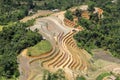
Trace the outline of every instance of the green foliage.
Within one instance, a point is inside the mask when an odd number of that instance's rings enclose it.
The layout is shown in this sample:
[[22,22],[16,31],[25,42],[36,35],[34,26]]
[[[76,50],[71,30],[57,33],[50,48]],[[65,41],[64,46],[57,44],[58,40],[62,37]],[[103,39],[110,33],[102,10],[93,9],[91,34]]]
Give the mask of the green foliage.
[[75,5],[77,5],[81,4],[85,2],[85,0],[43,0],[38,3],[43,3],[41,4],[37,4],[36,8],[37,7],[40,9],[47,9],[51,10],[52,9],[57,9],[55,8],[62,10],[68,9],[69,8]]
[[35,21],[35,19],[30,19],[32,20],[28,20],[25,24],[24,22],[24,26],[28,27],[29,26],[33,25]]
[[99,75],[96,79],[97,80],[103,80],[104,77],[112,75],[109,73],[103,73]]
[[90,15],[90,19],[94,24],[98,24],[100,20],[98,16],[98,13],[94,13],[96,14],[92,14]]
[[86,80],[85,77],[81,76],[79,78],[79,76],[75,79],[78,80]]
[[93,23],[89,20],[82,18],[80,18],[78,23],[80,24],[78,25],[81,25],[85,28],[90,29],[90,26],[92,29],[91,24]]
[[116,80],[120,80],[120,76],[118,76],[117,75]]
[[78,5],[83,3],[87,0],[8,0],[10,1],[6,0],[0,0],[0,25],[6,25],[10,22],[14,22],[19,20],[28,15],[29,15],[29,11],[32,9],[34,11],[40,10],[41,9],[46,10],[50,10],[57,9],[64,10],[69,8],[75,5]]
[[[106,5],[101,5],[102,8],[103,6],[104,11],[103,18],[99,19],[97,15],[99,14],[91,14],[90,20],[82,19],[84,18],[79,18],[79,24],[83,26],[85,30],[80,32],[73,37],[77,40],[78,44],[79,47],[84,48],[89,51],[92,49],[97,48],[109,49],[113,55],[114,56],[120,58],[120,48],[119,50],[120,46],[120,22],[119,24],[120,18],[120,13],[119,15],[120,9],[119,11],[120,7],[116,4],[112,3],[108,3],[111,1],[105,1],[106,3]],[[96,3],[97,6],[97,3],[101,0],[97,1],[96,0],[93,2]]]
[[21,0],[8,0],[10,1],[6,0],[0,0],[0,24],[2,25],[6,25],[10,22],[14,22],[19,20],[28,15],[28,12],[29,10],[34,8],[33,5],[33,0],[23,0],[25,1]]
[[60,69],[61,70],[56,71],[58,72],[52,73],[48,71],[45,71],[44,73],[43,80],[66,80],[65,76],[64,71]]
[[94,11],[95,3],[96,2],[89,1],[88,4],[89,6],[88,11],[93,12]]
[[81,17],[82,11],[83,10],[76,9],[75,12],[75,16],[80,17]]
[[40,56],[38,55],[43,54],[50,51],[52,48],[52,46],[49,41],[45,40],[42,40],[42,41],[35,45],[35,46],[28,48],[28,55],[33,56]]
[[73,16],[71,11],[67,10],[65,14],[65,18],[69,19],[69,20],[73,21]]
[[14,74],[15,77],[18,77],[19,73],[17,69],[18,68],[17,65],[18,65],[17,61],[17,57],[18,53],[22,52],[20,51],[26,48],[34,45],[40,41],[41,39],[42,41],[42,36],[39,34],[35,32],[33,32],[28,29],[26,29],[27,25],[24,23],[18,23],[20,22],[16,23],[7,27],[3,27],[3,29],[0,33],[0,55],[3,57],[0,57],[0,77],[2,77],[2,76],[7,78],[11,78]]

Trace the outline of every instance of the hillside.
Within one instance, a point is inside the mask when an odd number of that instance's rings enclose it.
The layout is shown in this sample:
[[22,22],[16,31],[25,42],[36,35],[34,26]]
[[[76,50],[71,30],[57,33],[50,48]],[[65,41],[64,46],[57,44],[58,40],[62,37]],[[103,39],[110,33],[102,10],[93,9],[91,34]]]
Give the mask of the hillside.
[[120,5],[119,7],[120,1],[118,0],[0,0],[0,80],[58,80],[108,80],[110,77],[114,80],[120,80],[120,22]]
[[0,3],[0,25],[5,25],[11,22],[14,22],[19,20],[26,16],[30,15],[34,13],[38,10],[52,10],[57,8],[63,10],[67,9],[71,7],[72,7],[72,6],[77,4],[77,2],[73,2],[69,0],[60,0],[62,1],[56,0],[58,1],[54,0],[8,0],[10,1],[6,0],[1,0]]
[[[119,33],[120,29],[120,22],[119,24],[120,18],[120,13],[119,15],[120,10],[118,9],[120,9],[119,2],[117,3],[113,3],[109,1],[106,1],[106,5],[102,5],[100,6],[103,11],[103,12],[100,16],[99,13],[101,12],[99,12],[95,14],[95,12],[94,8],[90,7],[88,8],[90,19],[83,18],[82,16],[78,16],[77,14],[83,14],[80,12],[77,13],[77,10],[76,13],[76,14],[79,20],[78,19],[78,24],[84,27],[85,29],[85,30],[80,32],[73,37],[77,40],[78,44],[78,46],[84,48],[88,51],[89,51],[90,53],[91,49],[99,48],[103,48],[105,50],[109,50],[113,56],[118,57],[116,58],[120,58],[120,31]],[[96,5],[92,6],[94,7],[98,6]]]

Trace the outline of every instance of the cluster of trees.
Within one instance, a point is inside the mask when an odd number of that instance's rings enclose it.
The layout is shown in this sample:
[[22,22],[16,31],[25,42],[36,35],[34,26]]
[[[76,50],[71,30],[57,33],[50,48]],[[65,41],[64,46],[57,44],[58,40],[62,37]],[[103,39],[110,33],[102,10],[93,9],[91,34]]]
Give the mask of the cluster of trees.
[[[79,18],[78,24],[82,25],[85,29],[85,30],[80,32],[73,37],[77,40],[78,44],[78,46],[84,48],[90,52],[91,49],[98,48],[104,48],[106,50],[110,50],[114,56],[118,57],[119,59],[120,57],[120,31],[119,33],[120,29],[120,13],[119,15],[120,11],[120,5],[119,7],[120,1],[118,0],[118,2],[116,3],[114,3],[109,0],[108,0],[103,3],[107,3],[104,5],[99,5],[99,2],[101,3],[103,0],[98,0],[98,1],[94,0],[91,0],[92,3],[97,3],[93,5],[98,6],[100,6],[104,11],[103,18],[99,19],[97,16],[97,14],[91,14],[90,16],[90,20],[85,19],[80,17]],[[88,9],[91,10],[92,12],[92,9]]]
[[[102,6],[103,10],[104,8],[108,11],[111,12],[111,9],[108,8],[110,8],[115,9],[116,7],[107,6],[105,5],[110,4],[110,1],[108,0],[104,3],[104,0],[97,0],[99,1],[93,0],[0,0],[0,25],[5,25],[9,23],[7,22],[13,22],[21,19],[29,14],[29,10],[33,9],[31,10],[35,11],[39,9],[50,9],[48,10],[57,9],[55,8],[62,10],[64,10],[76,5],[84,4],[86,3],[90,5],[90,10],[93,10],[93,6],[100,6],[100,8],[102,3],[103,8]],[[116,16],[119,14],[115,14]]]
[[68,80],[65,78],[65,74],[63,70],[60,69],[54,73],[52,73],[48,71],[44,71],[44,73],[43,80]]
[[[65,72],[61,69],[60,69],[54,73],[50,72],[46,70],[44,72],[43,79],[41,80],[67,80],[65,77]],[[83,76],[77,76],[75,80],[85,80],[87,79]]]
[[66,18],[70,20],[73,21],[73,15],[71,11],[67,10],[65,14],[64,13],[65,17]]
[[0,25],[5,25],[9,23],[7,22],[13,22],[19,20],[28,15],[29,10],[34,8],[33,1],[34,0],[0,0]]
[[22,23],[18,22],[14,24],[6,27],[5,28],[4,26],[2,31],[0,31],[0,78],[3,77],[8,78],[12,78],[14,75],[15,77],[19,76],[18,68],[17,57],[18,55],[21,51],[22,50],[26,48],[34,45],[40,41],[42,40],[42,36],[36,32],[32,32],[31,30],[25,28],[30,25],[27,23]]
[[37,11],[39,9],[46,9],[48,10],[57,9],[55,8],[59,9],[64,10],[69,8],[73,6],[73,5],[77,5],[82,3],[86,1],[87,0],[0,0],[0,25],[5,25],[9,23],[9,22],[13,22],[19,20],[28,15],[29,15],[29,10]]
[[87,0],[42,0],[38,1],[42,4],[39,4],[37,3],[35,7],[39,9],[50,9],[48,10],[54,9],[58,9],[63,10],[68,9],[73,6],[78,5],[82,3],[87,2]]

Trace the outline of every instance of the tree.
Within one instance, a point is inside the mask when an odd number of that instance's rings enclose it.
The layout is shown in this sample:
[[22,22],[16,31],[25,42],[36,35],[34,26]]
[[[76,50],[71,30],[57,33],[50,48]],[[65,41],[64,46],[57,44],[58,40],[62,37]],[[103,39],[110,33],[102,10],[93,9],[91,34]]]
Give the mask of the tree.
[[18,55],[21,51],[22,50],[28,47],[32,46],[36,44],[40,41],[42,40],[42,36],[39,33],[33,32],[28,29],[26,29],[27,26],[31,26],[25,23],[19,23],[18,21],[18,23],[11,25],[7,27],[4,27],[2,31],[0,33],[0,56],[3,56],[1,57],[0,58],[0,78],[3,77],[9,78],[13,77],[13,74],[16,78],[17,77],[19,76],[18,69],[17,57]]
[[76,9],[75,12],[75,16],[80,17],[81,17],[82,11],[78,9]]
[[65,18],[69,19],[69,20],[73,21],[73,16],[71,11],[67,10],[65,14]]
[[95,4],[94,2],[90,2],[90,4],[88,10],[88,12],[89,10],[92,14],[93,12],[95,9],[94,10]]

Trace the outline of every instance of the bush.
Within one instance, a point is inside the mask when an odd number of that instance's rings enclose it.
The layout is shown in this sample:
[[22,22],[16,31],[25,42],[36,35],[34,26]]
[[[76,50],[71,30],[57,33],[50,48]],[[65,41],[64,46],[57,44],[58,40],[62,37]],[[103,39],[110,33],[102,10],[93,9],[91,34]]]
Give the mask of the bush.
[[103,80],[104,77],[111,75],[110,73],[103,73],[99,75],[96,79],[97,80]]
[[73,21],[73,16],[71,11],[67,10],[65,14],[65,18],[69,19],[69,20]]
[[77,77],[76,80],[86,80],[84,76],[79,76],[81,77]]

